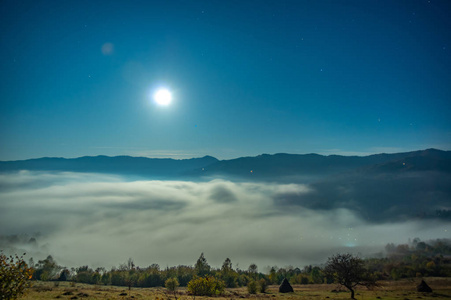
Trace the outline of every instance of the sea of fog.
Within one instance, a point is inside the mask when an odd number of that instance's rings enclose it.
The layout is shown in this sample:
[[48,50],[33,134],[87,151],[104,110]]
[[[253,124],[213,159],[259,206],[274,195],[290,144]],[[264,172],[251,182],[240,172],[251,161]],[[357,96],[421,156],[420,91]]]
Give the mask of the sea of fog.
[[[311,210],[298,205],[280,205],[280,197],[286,194],[302,194],[315,193],[307,185],[234,182],[223,180],[214,180],[206,182],[174,181],[131,181],[124,177],[100,174],[29,172],[20,172],[0,175],[0,240],[0,248],[7,252],[27,251],[27,257],[33,257],[36,261],[50,255],[61,265],[72,267],[84,265],[110,267],[123,263],[132,257],[136,264],[143,267],[157,262],[161,267],[179,265],[193,265],[202,251],[212,266],[220,266],[228,256],[236,268],[246,269],[251,263],[256,263],[262,272],[269,265],[302,267],[306,265],[324,263],[328,256],[340,252],[349,252],[366,256],[381,253],[387,243],[400,244],[417,237],[423,240],[449,237],[449,223],[427,220],[396,221],[373,223],[364,221],[351,211],[344,209],[333,209]],[[33,237],[37,240],[32,243],[27,242]],[[17,234],[17,239],[6,238]]]

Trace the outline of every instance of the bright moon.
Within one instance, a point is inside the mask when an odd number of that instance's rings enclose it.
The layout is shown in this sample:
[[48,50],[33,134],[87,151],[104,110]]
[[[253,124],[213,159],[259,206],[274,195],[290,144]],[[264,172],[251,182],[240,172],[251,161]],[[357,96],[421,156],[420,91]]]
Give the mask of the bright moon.
[[160,89],[155,92],[154,97],[155,102],[159,105],[163,105],[164,106],[169,105],[172,99],[172,95],[170,91],[166,89]]

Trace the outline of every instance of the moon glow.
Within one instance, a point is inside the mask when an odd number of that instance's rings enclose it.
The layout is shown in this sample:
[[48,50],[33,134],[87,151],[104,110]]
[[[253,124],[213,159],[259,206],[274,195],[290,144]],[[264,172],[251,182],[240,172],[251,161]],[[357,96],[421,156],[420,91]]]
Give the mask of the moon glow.
[[165,106],[169,105],[170,104],[172,100],[172,96],[171,92],[167,89],[160,89],[155,92],[153,97],[155,101],[158,105]]

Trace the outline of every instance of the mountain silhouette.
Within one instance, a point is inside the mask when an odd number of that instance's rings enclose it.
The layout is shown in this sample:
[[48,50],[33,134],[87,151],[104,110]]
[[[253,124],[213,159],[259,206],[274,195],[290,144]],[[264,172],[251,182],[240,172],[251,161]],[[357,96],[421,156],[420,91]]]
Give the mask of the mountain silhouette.
[[44,158],[14,161],[0,161],[0,171],[15,171],[19,170],[42,171],[88,172],[116,174],[123,175],[132,175],[144,177],[151,179],[157,177],[160,179],[166,179],[179,176],[191,170],[200,168],[214,163],[218,161],[215,157],[207,156],[201,158],[183,159],[179,160],[166,158],[166,159],[124,156],[109,157],[109,156],[87,156],[83,157],[70,159],[62,158]]
[[[130,178],[136,178],[152,180],[176,180],[209,181],[215,179],[222,179],[232,181],[250,181],[268,183],[292,183],[306,185],[308,192],[302,193],[290,190],[278,193],[272,200],[277,208],[294,210],[298,209],[327,210],[342,208],[352,211],[370,222],[393,221],[415,218],[436,218],[451,222],[451,152],[432,149],[418,151],[390,154],[380,154],[365,156],[350,156],[307,154],[264,154],[253,157],[244,157],[228,160],[219,160],[210,156],[182,160],[123,156],[111,157],[106,156],[84,157],[70,159],[60,158],[44,158],[15,161],[0,161],[0,173],[15,172],[22,170],[36,171],[101,173],[116,174]],[[215,196],[234,200],[232,191],[224,190]]]
[[193,178],[225,178],[247,180],[266,180],[279,182],[288,181],[298,181],[297,177],[302,178],[310,177],[314,178],[355,171],[367,173],[429,171],[451,172],[451,151],[444,151],[432,149],[392,154],[380,154],[365,156],[351,156],[308,154],[264,154],[253,157],[243,157],[227,160],[219,160],[211,156],[188,159],[169,159],[123,156],[110,157],[106,156],[88,156],[70,159],[62,158],[43,158],[13,161],[0,161],[0,172],[24,170],[37,171],[61,171],[106,173],[126,175],[136,175],[150,178],[161,177],[161,179],[186,177]]
[[235,159],[218,161],[206,167],[194,171],[198,175],[216,177],[216,176],[227,177],[232,176],[238,178],[250,180],[266,180],[280,182],[295,182],[299,179],[303,180],[308,177],[314,178],[353,171],[368,172],[374,173],[379,172],[418,171],[434,170],[436,171],[451,172],[451,151],[444,151],[432,149],[418,151],[390,154],[378,154],[366,156],[349,156],[331,155],[327,156],[315,154],[285,154],[281,153],[272,155],[264,154],[254,157],[243,157]]

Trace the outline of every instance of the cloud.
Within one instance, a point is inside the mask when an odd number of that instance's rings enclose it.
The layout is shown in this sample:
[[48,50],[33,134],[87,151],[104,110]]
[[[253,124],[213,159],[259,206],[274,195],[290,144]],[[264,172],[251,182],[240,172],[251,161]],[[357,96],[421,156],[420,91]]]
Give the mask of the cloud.
[[[405,242],[408,237],[426,239],[445,236],[449,224],[436,221],[410,221],[372,224],[363,220],[351,209],[337,206],[326,210],[317,210],[313,204],[308,202],[309,197],[318,193],[318,187],[301,184],[280,184],[236,182],[217,180],[206,182],[172,181],[129,181],[125,178],[98,174],[21,172],[0,176],[0,235],[42,233],[37,238],[37,246],[26,243],[16,244],[0,238],[0,248],[13,247],[26,250],[38,260],[50,253],[59,263],[69,266],[89,265],[110,267],[121,263],[132,257],[139,266],[146,266],[156,262],[162,265],[194,264],[202,251],[213,266],[220,266],[227,256],[242,268],[247,268],[250,263],[256,263],[261,269],[269,265],[283,266],[288,265],[301,266],[324,262],[328,256],[339,251],[374,253],[382,250],[385,244]],[[298,199],[305,199],[299,204]]]

